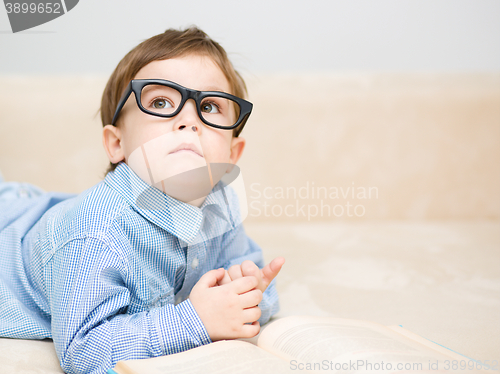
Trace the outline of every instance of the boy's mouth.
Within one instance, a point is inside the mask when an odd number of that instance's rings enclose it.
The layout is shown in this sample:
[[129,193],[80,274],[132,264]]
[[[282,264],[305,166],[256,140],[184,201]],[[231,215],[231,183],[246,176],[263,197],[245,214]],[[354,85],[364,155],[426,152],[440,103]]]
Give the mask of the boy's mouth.
[[179,145],[170,152],[168,153],[171,154],[183,151],[194,153],[199,156],[202,157],[203,157],[201,153],[195,145],[191,143],[182,143]]

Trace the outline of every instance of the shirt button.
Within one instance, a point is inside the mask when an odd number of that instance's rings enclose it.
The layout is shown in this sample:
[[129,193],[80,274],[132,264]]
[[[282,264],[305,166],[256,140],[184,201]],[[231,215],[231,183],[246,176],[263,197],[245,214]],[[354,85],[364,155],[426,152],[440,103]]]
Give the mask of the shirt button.
[[25,198],[29,197],[29,194],[27,190],[23,188],[20,188],[18,192],[18,196],[21,198]]
[[199,263],[199,260],[196,258],[194,258],[191,265],[192,269],[196,269]]

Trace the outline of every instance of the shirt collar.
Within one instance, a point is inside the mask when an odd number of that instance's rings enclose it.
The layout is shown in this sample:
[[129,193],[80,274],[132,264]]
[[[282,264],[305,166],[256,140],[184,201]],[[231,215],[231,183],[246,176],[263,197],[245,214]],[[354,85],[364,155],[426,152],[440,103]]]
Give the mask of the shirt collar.
[[220,182],[215,185],[200,207],[194,206],[175,199],[143,181],[126,163],[122,162],[117,165],[114,171],[108,173],[104,181],[107,185],[121,195],[129,205],[146,219],[187,243],[197,242],[217,236],[213,225],[204,225],[204,218],[209,217],[211,221],[215,220],[219,222],[217,231],[221,231],[221,221],[226,230],[233,226],[230,201],[228,201],[225,189],[227,186]]

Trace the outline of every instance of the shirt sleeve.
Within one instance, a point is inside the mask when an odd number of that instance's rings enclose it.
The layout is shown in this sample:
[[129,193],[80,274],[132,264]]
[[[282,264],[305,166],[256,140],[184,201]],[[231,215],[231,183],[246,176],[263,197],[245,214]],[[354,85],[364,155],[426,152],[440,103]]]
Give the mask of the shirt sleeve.
[[[218,267],[224,267],[227,271],[232,265],[239,264],[246,260],[251,260],[261,269],[265,266],[262,251],[258,244],[246,235],[243,225],[241,223],[225,235],[222,244],[222,255]],[[279,311],[279,300],[276,288],[276,277],[269,285],[263,294],[263,298],[259,305],[262,313],[259,322],[262,325],[269,321],[270,317]]]
[[52,328],[52,335],[61,366],[66,373],[103,373],[114,366],[120,360],[149,358],[179,352],[211,342],[209,335],[190,301],[186,300],[178,305],[170,304],[144,312],[126,314],[131,298],[127,264],[119,254],[99,239],[88,238],[72,240],[55,253],[45,269],[47,293],[50,297]]

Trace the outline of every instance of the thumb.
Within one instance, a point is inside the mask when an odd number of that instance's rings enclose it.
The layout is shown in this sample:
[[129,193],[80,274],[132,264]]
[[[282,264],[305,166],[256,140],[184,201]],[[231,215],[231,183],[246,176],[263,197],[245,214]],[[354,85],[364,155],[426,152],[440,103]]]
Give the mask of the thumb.
[[224,278],[225,272],[223,268],[221,268],[217,269],[211,270],[206,273],[199,279],[198,284],[204,288],[208,288],[217,286],[220,281]]
[[263,281],[268,285],[277,275],[281,269],[286,260],[282,257],[278,257],[274,259],[267,265],[262,269]]

